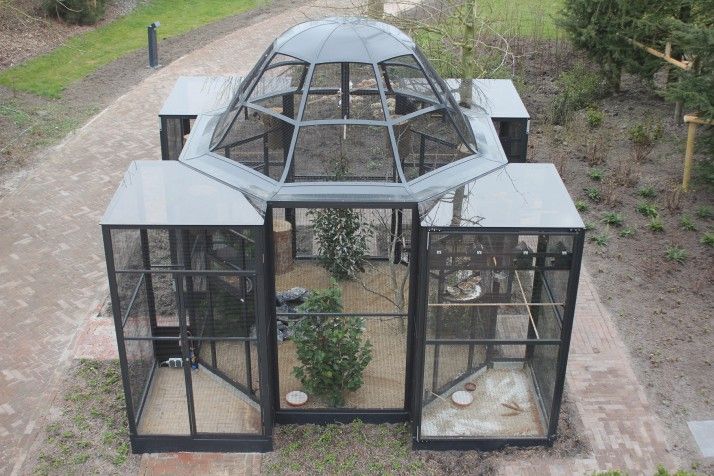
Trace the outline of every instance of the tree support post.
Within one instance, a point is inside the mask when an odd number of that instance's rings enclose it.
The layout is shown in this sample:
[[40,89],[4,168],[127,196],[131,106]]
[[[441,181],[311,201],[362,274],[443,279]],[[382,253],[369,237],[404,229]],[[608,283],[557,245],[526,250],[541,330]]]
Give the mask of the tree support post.
[[684,168],[682,184],[682,188],[685,192],[688,191],[691,174],[694,153],[696,129],[698,125],[714,125],[714,120],[708,119],[702,119],[694,114],[689,114],[684,116],[684,121],[688,126],[688,131],[687,138],[684,161]]

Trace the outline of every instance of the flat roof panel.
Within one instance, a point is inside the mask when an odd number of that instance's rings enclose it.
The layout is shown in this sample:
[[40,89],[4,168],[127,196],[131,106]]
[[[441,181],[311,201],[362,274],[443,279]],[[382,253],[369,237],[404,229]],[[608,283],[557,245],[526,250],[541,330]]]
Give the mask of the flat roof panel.
[[119,187],[111,201],[101,221],[101,225],[178,226],[247,226],[264,224],[263,218],[240,191],[225,185],[204,175],[177,161],[134,161],[129,167]]
[[517,91],[512,81],[508,79],[474,79],[473,101],[480,106],[494,119],[528,119],[530,116]]
[[176,82],[170,94],[164,103],[160,112],[160,116],[194,116],[221,108],[225,108],[229,103],[237,90],[242,78],[238,76],[180,76]]
[[508,164],[507,166],[455,188],[444,194],[422,213],[422,226],[430,227],[539,228],[555,228],[578,229],[584,228],[584,224],[568,192],[558,174],[554,164]]

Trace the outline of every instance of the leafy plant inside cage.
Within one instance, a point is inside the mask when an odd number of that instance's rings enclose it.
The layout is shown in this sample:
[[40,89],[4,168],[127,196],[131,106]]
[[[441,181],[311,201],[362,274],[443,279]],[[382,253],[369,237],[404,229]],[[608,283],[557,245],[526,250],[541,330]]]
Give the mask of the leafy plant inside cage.
[[[364,327],[364,319],[359,317],[312,315],[308,314],[299,321],[295,327],[293,338],[296,346],[297,357],[301,365],[293,367],[293,372],[308,392],[325,398],[329,404],[336,407],[344,404],[345,392],[358,390],[364,383],[363,372],[372,358],[372,343],[363,337]],[[342,313],[342,295],[340,289],[334,281],[330,288],[313,291],[302,305],[297,308],[300,313]]]
[[362,219],[358,211],[351,209],[343,209],[328,208],[308,211],[308,216],[312,219],[314,232],[318,245],[318,253],[321,263],[335,279],[340,280],[352,279],[360,272],[364,271],[365,256],[367,251],[367,240],[371,233],[370,228],[362,223]]

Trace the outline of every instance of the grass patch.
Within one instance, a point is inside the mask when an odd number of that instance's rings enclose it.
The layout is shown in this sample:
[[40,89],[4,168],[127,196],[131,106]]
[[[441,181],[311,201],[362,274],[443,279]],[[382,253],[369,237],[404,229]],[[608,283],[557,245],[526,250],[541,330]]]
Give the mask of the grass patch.
[[623,228],[619,233],[619,236],[623,238],[629,238],[633,237],[636,233],[634,229],[630,227],[625,227],[627,228]]
[[637,205],[636,210],[645,217],[654,218],[658,217],[659,215],[658,211],[655,205],[648,203],[641,203]]
[[643,198],[649,198],[647,199],[655,198],[657,194],[656,190],[651,186],[647,186],[640,188],[637,192],[638,195]]
[[138,458],[129,459],[130,452],[127,423],[120,369],[118,361],[108,361],[81,360],[67,375],[67,386],[64,393],[61,416],[45,428],[45,440],[39,451],[31,473],[38,475],[55,474],[129,474],[134,472]]
[[710,219],[714,218],[714,208],[711,207],[707,205],[703,205],[703,206],[698,207],[696,211],[696,216],[701,219]]
[[696,231],[697,229],[696,225],[692,219],[692,218],[687,215],[683,215],[680,220],[680,226],[683,230],[690,231]]
[[664,230],[664,225],[660,218],[656,216],[652,217],[648,225],[651,231],[656,233],[663,232]]
[[589,205],[584,201],[579,199],[575,201],[575,205],[576,209],[580,212],[587,212],[589,209]]
[[608,245],[610,239],[608,235],[601,233],[602,234],[595,235],[590,237],[590,241],[594,242],[597,246],[602,247],[604,247]]
[[489,21],[489,27],[505,36],[520,36],[551,39],[563,36],[563,32],[556,25],[554,21],[563,4],[563,0],[483,0],[478,3],[479,12],[482,18]]
[[686,250],[676,245],[668,247],[665,253],[665,258],[670,261],[674,261],[682,265],[688,258],[688,254]]
[[707,232],[702,236],[701,240],[700,240],[703,245],[711,247],[714,247],[714,232]]
[[595,187],[589,187],[584,189],[584,191],[587,197],[594,202],[598,202],[601,201],[602,197],[601,193],[599,189]]
[[161,25],[158,31],[160,38],[174,37],[225,17],[241,13],[262,4],[262,0],[204,0],[197,2],[186,0],[152,0],[125,16],[99,28],[71,38],[58,48],[44,55],[37,57],[0,74],[0,84],[14,89],[54,98],[59,97],[67,86],[128,53],[146,47],[147,41],[146,26],[155,21],[160,21]]
[[[356,420],[348,424],[332,424],[324,426],[310,425],[282,425],[275,428],[275,451],[264,455],[261,473],[270,475],[283,474],[333,475],[342,474],[379,474],[400,475],[449,473],[453,463],[446,452],[442,455],[428,455],[424,452],[412,452],[409,428],[407,424],[390,424],[372,425]],[[468,452],[462,455],[462,461],[467,462],[470,474],[489,474],[494,470],[489,458],[495,453],[483,455],[478,452]]]
[[602,222],[610,226],[618,227],[622,226],[624,220],[621,214],[613,212],[608,212],[603,215]]
[[604,177],[604,172],[602,169],[598,168],[591,168],[588,173],[588,177],[594,181],[601,181]]

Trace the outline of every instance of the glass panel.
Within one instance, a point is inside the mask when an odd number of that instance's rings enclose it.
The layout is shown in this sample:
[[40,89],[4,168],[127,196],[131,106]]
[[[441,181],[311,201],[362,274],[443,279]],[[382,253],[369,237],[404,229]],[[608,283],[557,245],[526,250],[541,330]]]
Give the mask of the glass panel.
[[152,337],[151,323],[145,278],[143,275],[140,275],[135,290],[127,304],[128,308],[122,317],[126,316],[126,320],[124,324],[123,331],[125,337]]
[[[372,64],[352,63],[331,63],[316,65],[313,75],[308,98],[302,120],[352,119],[375,120],[385,120],[382,105]],[[342,93],[347,90],[347,94]]]
[[259,376],[257,347],[256,342],[218,341],[207,341],[195,340],[190,343],[199,360],[199,369],[191,372],[191,376],[197,431],[201,433],[241,433],[258,434],[262,433],[262,423],[259,399]]
[[237,115],[233,124],[225,136],[214,150],[227,158],[254,169],[276,180],[280,178],[284,168],[285,160],[293,134],[293,126],[276,116],[270,115],[248,107],[243,107]]
[[558,367],[557,363],[559,351],[559,346],[555,345],[539,345],[533,347],[532,356],[530,362],[535,383],[538,389],[545,419],[549,421],[554,396]]
[[300,89],[303,78],[307,68],[307,64],[289,56],[278,54],[273,58],[256,83],[247,101],[252,101],[258,98],[266,96],[294,92]]
[[439,99],[426,78],[422,69],[412,55],[405,55],[380,63],[386,94],[388,98],[390,115],[396,117],[414,112],[420,109],[434,105],[439,103]]
[[338,181],[343,182],[354,181],[394,182],[398,180],[392,153],[392,149],[387,128],[378,126],[338,125],[300,127],[289,179],[295,182],[324,181]]
[[[280,210],[276,215],[295,216],[296,228],[279,227],[289,232],[298,229],[298,248],[306,251],[305,259],[294,260],[290,254],[291,248],[277,243],[290,243],[292,237],[276,242],[276,274],[275,279],[278,340],[279,395],[282,409],[293,408],[284,400],[288,392],[298,389],[309,394],[305,409],[328,408],[404,409],[407,330],[407,312],[409,296],[409,265],[400,256],[405,234],[401,212],[389,210],[324,209],[320,210]],[[340,260],[332,260],[323,227],[315,228],[315,222],[322,220],[339,228],[348,217],[356,221],[358,231],[347,238],[350,242],[362,242],[359,262],[350,278],[337,281],[339,308],[335,317],[308,315],[299,309],[311,293],[324,292],[334,281],[330,270],[341,269]],[[353,367],[344,368],[341,363],[359,361],[365,344],[369,343],[369,357],[366,364],[354,373],[359,376],[353,388],[329,378],[326,388],[340,388],[341,401],[333,400],[327,390],[309,387],[312,377],[325,374],[309,370],[318,367],[309,350],[318,338],[333,343],[334,331],[354,332],[355,339],[348,339],[339,345],[319,344],[326,365],[340,370],[338,375],[351,375]],[[309,378],[299,378],[297,368],[303,368]],[[341,349],[347,348],[347,355],[340,357]],[[310,237],[309,245],[304,241],[306,236]]]
[[406,179],[411,180],[438,168],[473,154],[463,142],[444,112],[443,110],[419,115],[401,123],[393,125],[400,158]]

